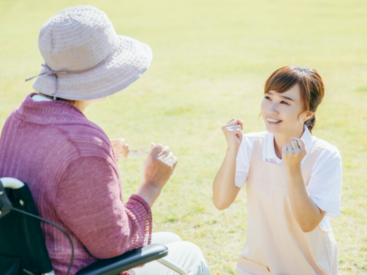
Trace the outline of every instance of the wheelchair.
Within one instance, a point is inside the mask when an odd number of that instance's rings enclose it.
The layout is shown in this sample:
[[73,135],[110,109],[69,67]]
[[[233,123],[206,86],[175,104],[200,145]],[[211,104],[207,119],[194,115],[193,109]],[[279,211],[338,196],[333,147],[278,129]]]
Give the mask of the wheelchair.
[[[41,221],[50,224],[62,231],[69,240],[71,247],[70,263],[66,275],[69,275],[73,263],[74,253],[74,246],[72,240],[66,231],[59,226],[39,216],[38,212],[27,184],[14,178],[0,178],[0,275],[55,275],[47,250],[43,233],[41,226]],[[132,250],[114,258],[99,260],[88,266],[78,271],[75,275],[115,275],[155,260],[181,275],[186,275],[185,271],[164,257],[168,255],[168,249],[165,245],[152,244],[144,247]]]

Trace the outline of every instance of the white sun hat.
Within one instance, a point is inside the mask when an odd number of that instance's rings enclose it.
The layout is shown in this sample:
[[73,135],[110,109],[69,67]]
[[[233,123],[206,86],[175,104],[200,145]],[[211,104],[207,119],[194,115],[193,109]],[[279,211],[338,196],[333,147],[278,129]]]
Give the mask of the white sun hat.
[[36,91],[50,96],[73,100],[85,100],[102,98],[122,90],[140,77],[148,68],[152,59],[152,53],[150,47],[134,39],[125,36],[117,35],[111,22],[103,11],[91,6],[78,6],[65,9],[57,13],[45,22],[40,31],[38,43],[40,51],[44,59],[45,63],[33,86]]

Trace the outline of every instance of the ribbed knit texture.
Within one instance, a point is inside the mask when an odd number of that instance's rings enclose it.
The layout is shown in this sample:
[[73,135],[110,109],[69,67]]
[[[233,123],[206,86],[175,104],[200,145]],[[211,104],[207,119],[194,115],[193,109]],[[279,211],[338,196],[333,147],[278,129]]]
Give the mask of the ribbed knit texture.
[[[95,124],[89,121],[79,110],[69,103],[61,101],[37,102],[32,100],[31,93],[11,114],[5,123],[0,137],[0,177],[14,177],[28,184],[39,212],[41,216],[61,226],[71,235],[75,248],[75,256],[72,274],[99,259],[114,257],[130,250],[147,245],[151,242],[152,222],[152,216],[150,206],[140,196],[132,195],[126,204],[123,203],[120,178],[112,147],[106,134]],[[65,273],[69,263],[71,252],[70,244],[62,232],[50,225],[42,223],[42,227],[45,233],[46,243],[52,263],[57,275]]]

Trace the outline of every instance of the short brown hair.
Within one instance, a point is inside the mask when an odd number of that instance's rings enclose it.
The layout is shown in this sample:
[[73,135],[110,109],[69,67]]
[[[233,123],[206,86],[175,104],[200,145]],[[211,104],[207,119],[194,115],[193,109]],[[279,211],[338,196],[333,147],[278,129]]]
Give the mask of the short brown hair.
[[[283,93],[287,91],[297,84],[299,85],[301,93],[301,97],[304,104],[304,110],[309,111],[316,112],[318,106],[321,102],[324,96],[324,85],[321,77],[316,70],[306,67],[302,67],[294,65],[290,66],[285,66],[278,69],[270,75],[265,84],[264,93],[268,93],[270,91],[274,91],[278,93]],[[315,115],[304,123],[306,124],[311,133],[316,123],[316,119]]]

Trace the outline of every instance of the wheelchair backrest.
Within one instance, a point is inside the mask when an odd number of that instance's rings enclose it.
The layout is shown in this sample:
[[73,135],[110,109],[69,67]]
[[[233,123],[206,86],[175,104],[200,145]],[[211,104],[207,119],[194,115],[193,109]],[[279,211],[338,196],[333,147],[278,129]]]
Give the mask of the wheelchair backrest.
[[45,240],[41,226],[40,221],[36,219],[13,210],[12,208],[16,208],[27,212],[34,215],[39,215],[31,193],[26,183],[22,187],[15,189],[4,187],[3,183],[0,178],[0,270],[0,274],[5,275],[37,275],[50,273],[53,270],[46,246]]

